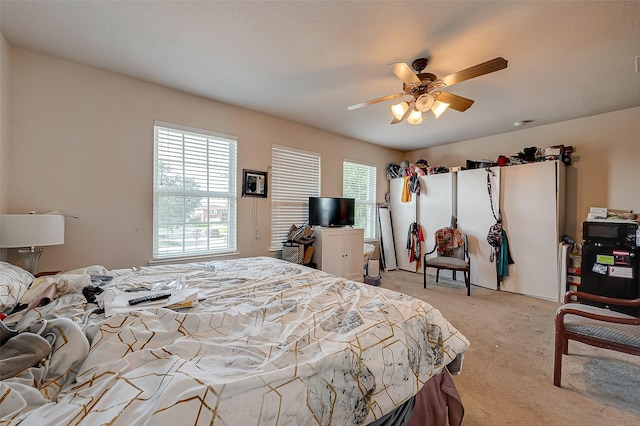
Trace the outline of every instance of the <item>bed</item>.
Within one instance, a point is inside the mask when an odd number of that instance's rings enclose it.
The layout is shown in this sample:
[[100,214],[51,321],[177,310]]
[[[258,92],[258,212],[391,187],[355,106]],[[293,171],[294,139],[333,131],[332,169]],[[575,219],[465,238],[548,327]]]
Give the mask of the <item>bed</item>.
[[[97,265],[54,276],[42,277],[26,285],[30,274],[11,268],[12,275],[24,274],[24,285],[6,286],[7,263],[0,289],[5,312],[15,303],[32,301],[53,284],[59,290],[52,303],[11,314],[5,320],[6,328],[36,332],[51,339],[52,353],[36,365],[0,382],[0,424],[95,424],[348,425],[404,424],[433,409],[423,405],[446,405],[452,395],[459,401],[447,370],[458,374],[469,341],[428,303],[384,288],[348,281],[314,269],[268,257],[258,257],[212,262],[152,266],[110,271]],[[170,291],[170,298],[131,306],[122,302],[148,293]]]

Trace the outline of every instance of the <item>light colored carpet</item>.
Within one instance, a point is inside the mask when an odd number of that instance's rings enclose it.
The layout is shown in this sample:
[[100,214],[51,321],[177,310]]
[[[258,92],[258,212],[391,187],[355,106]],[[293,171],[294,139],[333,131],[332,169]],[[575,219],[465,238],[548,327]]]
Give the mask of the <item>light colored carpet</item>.
[[471,345],[465,357],[461,375],[453,377],[465,408],[464,425],[583,425],[605,426],[640,425],[640,357],[593,347],[576,342],[569,342],[569,356],[563,356],[562,388],[553,387],[554,313],[560,304],[515,294],[472,286],[470,297],[466,296],[464,284],[441,278],[437,285],[433,276],[427,275],[427,289],[423,288],[422,275],[404,271],[383,272],[381,286],[420,298],[440,310],[447,319],[470,340]]

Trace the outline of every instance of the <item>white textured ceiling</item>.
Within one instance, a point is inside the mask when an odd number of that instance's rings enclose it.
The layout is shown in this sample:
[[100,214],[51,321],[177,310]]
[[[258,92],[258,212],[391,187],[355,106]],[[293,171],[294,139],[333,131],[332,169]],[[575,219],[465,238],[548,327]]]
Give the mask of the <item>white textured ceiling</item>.
[[[0,1],[0,31],[11,45],[134,77],[227,103],[385,146],[406,151],[518,130],[513,124],[520,120],[531,120],[530,127],[640,106],[640,74],[636,70],[636,57],[640,55],[640,1],[498,1],[259,1]],[[394,62],[410,62],[419,57],[431,58],[427,71],[442,77],[499,56],[509,60],[507,69],[454,85],[445,90],[476,101],[465,113],[449,110],[437,120],[432,116],[418,127],[405,123],[391,125],[390,101],[348,112],[348,105],[402,91],[402,83],[386,66]]]

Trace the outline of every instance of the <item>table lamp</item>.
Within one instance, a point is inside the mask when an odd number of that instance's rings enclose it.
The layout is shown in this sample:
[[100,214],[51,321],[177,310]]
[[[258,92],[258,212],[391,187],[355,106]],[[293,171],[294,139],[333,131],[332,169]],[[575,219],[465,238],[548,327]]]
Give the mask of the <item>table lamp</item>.
[[42,248],[36,249],[37,246],[44,246],[64,244],[64,216],[52,214],[9,214],[0,216],[0,248],[25,248],[17,251],[25,257],[25,268],[33,274],[37,273],[38,261],[43,251]]

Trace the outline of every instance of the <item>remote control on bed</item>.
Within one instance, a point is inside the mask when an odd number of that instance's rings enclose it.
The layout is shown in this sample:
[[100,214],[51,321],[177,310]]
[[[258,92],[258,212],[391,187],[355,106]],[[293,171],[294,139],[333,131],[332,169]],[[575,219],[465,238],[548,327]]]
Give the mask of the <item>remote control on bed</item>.
[[132,306],[135,305],[146,302],[159,300],[168,298],[171,296],[171,292],[167,291],[163,292],[160,292],[128,300],[128,304]]

